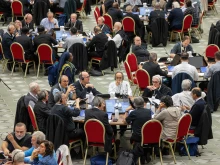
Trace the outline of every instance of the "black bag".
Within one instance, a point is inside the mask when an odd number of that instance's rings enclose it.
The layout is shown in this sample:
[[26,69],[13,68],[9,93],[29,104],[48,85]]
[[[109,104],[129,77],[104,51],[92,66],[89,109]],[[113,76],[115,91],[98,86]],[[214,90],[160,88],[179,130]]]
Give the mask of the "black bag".
[[132,152],[124,151],[122,151],[117,160],[116,165],[135,165],[134,158],[134,156]]
[[200,43],[198,39],[194,37],[191,37],[192,43]]

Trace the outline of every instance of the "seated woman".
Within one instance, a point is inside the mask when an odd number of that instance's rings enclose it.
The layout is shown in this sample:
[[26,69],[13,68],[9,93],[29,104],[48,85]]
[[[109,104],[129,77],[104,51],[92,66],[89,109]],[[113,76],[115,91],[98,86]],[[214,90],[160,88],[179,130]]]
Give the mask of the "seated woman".
[[154,118],[158,120],[162,123],[163,127],[162,137],[160,137],[164,140],[170,139],[174,139],[176,134],[176,130],[178,123],[179,120],[181,116],[181,109],[177,107],[174,107],[173,104],[172,98],[169,96],[163,96],[161,99],[161,101],[159,107],[156,111],[154,117]]
[[62,75],[66,75],[67,76],[69,80],[69,84],[70,84],[74,83],[75,79],[74,80],[76,68],[75,67],[72,63],[73,59],[73,55],[72,54],[68,52],[64,52],[61,56],[59,60],[58,73],[59,74],[58,77],[58,83],[59,81],[59,80]]
[[[58,165],[57,162],[56,158],[53,156],[54,152],[54,146],[52,142],[45,140],[40,143],[39,149],[34,150],[31,156],[31,159],[35,161],[34,162],[33,164],[38,165]],[[38,154],[41,154],[43,157],[40,159],[39,160]]]

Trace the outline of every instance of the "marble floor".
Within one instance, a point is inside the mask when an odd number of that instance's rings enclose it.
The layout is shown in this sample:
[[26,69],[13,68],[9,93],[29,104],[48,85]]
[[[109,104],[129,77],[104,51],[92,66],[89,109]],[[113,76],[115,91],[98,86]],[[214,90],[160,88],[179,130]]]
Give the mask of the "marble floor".
[[[1,81],[0,84],[0,144],[7,134],[13,130],[14,118],[16,107],[17,100],[23,95],[28,94],[28,84],[33,81],[39,83],[41,89],[46,89],[50,90],[48,83],[47,77],[41,72],[39,77],[37,78],[33,71],[30,71],[30,74],[25,78],[23,78],[23,73],[18,70],[11,76],[9,71],[2,72],[2,64],[0,64],[0,80],[2,79],[11,89],[10,91]],[[210,140],[208,144],[203,149],[199,145],[200,152],[202,153],[200,157],[192,157],[191,156],[192,160],[188,160],[186,156],[181,157],[176,153],[177,164],[180,165],[204,164],[215,165],[219,165],[220,159],[220,151],[218,147],[220,147],[220,110],[212,114],[213,123],[212,127],[214,136],[214,139]],[[202,55],[208,43],[207,38],[208,40],[209,29],[212,23],[216,23],[220,18],[220,14],[213,15],[212,12],[209,11],[204,19],[203,24],[203,29],[204,31],[200,43],[192,44],[194,50]],[[91,83],[93,83],[97,89],[103,93],[107,93],[108,86],[110,82],[114,80],[114,74],[110,70],[106,70],[105,76],[99,77],[91,77]],[[150,44],[147,49],[151,52],[156,52],[159,57],[166,56],[166,52],[169,52],[175,43],[168,42],[167,48],[160,47],[152,48]],[[90,13],[93,15],[89,15],[83,22],[84,31],[92,31],[92,30],[96,23],[92,12]],[[128,147],[128,141],[130,133],[131,132],[127,131],[124,136],[121,140],[121,147]],[[163,158],[164,163],[165,165],[174,164],[172,158],[168,156]],[[74,160],[73,164],[78,165],[83,164],[83,160]],[[216,5],[218,12],[220,8],[220,2],[218,1]],[[160,164],[158,157],[154,163],[155,165]],[[0,28],[5,29],[8,28],[0,24]],[[125,73],[124,68],[120,69]],[[86,164],[90,164],[88,159]]]

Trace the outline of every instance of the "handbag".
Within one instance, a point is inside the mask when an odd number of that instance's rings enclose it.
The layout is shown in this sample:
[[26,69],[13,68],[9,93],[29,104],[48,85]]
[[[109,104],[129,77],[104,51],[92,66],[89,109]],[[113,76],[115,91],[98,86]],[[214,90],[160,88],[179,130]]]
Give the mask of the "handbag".
[[134,158],[134,156],[132,152],[124,151],[122,151],[117,160],[116,165],[135,165]]
[[[97,155],[90,158],[90,164],[93,165],[105,165],[106,163],[106,156],[104,155]],[[108,165],[113,165],[113,161],[110,157],[108,160]]]

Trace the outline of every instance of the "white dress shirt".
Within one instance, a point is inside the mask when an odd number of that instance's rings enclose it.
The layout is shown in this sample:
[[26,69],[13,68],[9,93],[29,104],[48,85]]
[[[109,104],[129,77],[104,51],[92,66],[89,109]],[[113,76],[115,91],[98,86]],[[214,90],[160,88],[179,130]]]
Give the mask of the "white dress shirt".
[[116,86],[116,82],[114,81],[115,82],[111,82],[109,85],[108,93],[110,94],[113,93],[120,93],[120,95],[125,95],[132,96],[132,91],[130,85],[127,81],[122,81],[122,83],[120,85]]
[[121,44],[122,40],[122,37],[118,34],[116,34],[113,39],[110,37],[108,37],[108,41],[113,40],[114,41],[117,48],[119,48]]

